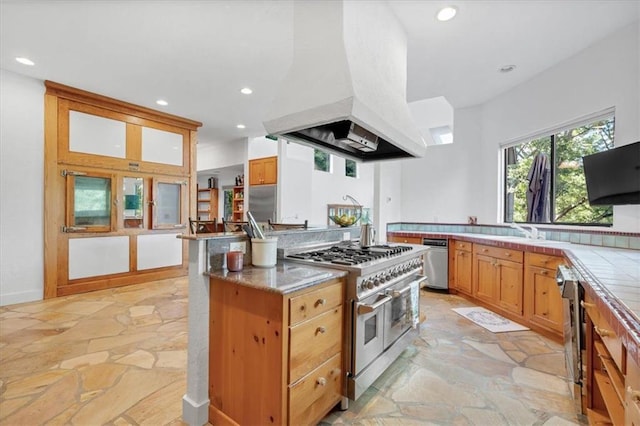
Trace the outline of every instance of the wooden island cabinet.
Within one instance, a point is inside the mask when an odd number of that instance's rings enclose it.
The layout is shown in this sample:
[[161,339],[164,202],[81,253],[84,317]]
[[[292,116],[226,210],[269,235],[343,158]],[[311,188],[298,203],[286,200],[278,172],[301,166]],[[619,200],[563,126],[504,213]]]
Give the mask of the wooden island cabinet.
[[343,317],[344,285],[342,279],[333,279],[309,288],[286,294],[245,286],[224,280],[212,278],[210,298],[209,421],[213,424],[250,425],[254,424],[289,425],[316,424],[341,400],[343,393]]

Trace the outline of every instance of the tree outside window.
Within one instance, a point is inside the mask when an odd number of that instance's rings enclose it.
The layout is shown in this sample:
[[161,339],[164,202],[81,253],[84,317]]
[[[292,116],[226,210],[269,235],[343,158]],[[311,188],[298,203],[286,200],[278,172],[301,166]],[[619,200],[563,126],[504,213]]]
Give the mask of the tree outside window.
[[330,154],[320,150],[314,148],[314,166],[315,170],[323,171],[326,172],[330,172]]
[[348,177],[352,177],[356,178],[357,176],[357,164],[354,160],[346,159],[345,160],[345,175]]
[[615,117],[610,116],[591,123],[537,138],[504,149],[505,167],[505,204],[504,218],[505,222],[527,222],[527,192],[529,185],[528,177],[536,155],[543,152],[549,160],[548,193],[541,195],[549,210],[549,223],[568,224],[594,224],[611,225],[613,220],[613,206],[590,206],[588,202],[582,157],[613,148]]

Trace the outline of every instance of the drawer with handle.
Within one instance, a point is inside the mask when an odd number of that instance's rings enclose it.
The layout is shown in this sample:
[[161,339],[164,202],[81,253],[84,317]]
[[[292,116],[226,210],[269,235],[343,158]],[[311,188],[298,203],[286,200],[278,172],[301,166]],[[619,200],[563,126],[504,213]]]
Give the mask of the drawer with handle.
[[472,247],[472,243],[467,242],[463,241],[455,241],[453,245],[454,245],[455,249],[460,250],[467,251],[471,251]]
[[292,385],[289,390],[289,405],[290,409],[289,424],[296,425],[315,423],[323,417],[325,412],[336,404],[341,399],[342,379],[341,358],[340,354],[336,354],[321,365]]
[[331,310],[290,328],[290,357],[289,362],[290,372],[289,383],[293,383],[333,355],[341,351],[343,324],[343,316],[342,305]]
[[338,280],[335,284],[316,290],[305,293],[299,296],[292,297],[289,302],[290,316],[290,324],[293,325],[316,316],[342,304],[343,297],[342,290],[342,284]]
[[518,263],[523,263],[523,251],[509,249],[498,247],[489,246],[474,244],[473,249],[474,254],[478,254],[495,258],[507,260]]
[[566,263],[562,257],[548,255],[535,253],[525,253],[525,261],[527,265],[536,266],[542,268],[550,269],[555,271],[560,264]]

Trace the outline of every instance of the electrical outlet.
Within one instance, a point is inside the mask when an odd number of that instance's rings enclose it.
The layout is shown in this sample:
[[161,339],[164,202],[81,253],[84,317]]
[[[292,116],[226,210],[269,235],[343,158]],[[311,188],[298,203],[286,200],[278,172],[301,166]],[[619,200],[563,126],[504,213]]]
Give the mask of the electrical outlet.
[[343,235],[343,241],[349,240],[351,239],[350,236],[350,232],[344,232]]
[[244,253],[246,253],[246,242],[232,242],[231,241],[229,250],[232,251],[240,251]]

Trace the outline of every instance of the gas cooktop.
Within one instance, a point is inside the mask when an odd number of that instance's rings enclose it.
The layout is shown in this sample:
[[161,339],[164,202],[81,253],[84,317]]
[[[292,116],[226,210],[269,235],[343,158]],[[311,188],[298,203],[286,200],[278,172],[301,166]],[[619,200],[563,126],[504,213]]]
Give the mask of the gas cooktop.
[[378,245],[362,248],[356,244],[339,244],[323,249],[291,254],[285,257],[291,259],[295,259],[340,265],[357,265],[362,263],[394,257],[413,250],[411,246],[389,245]]

